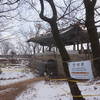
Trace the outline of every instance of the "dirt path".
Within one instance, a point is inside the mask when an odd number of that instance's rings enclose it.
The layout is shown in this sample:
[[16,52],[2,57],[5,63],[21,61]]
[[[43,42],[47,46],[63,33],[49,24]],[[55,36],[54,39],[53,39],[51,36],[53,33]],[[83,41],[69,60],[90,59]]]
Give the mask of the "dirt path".
[[34,79],[27,80],[20,82],[8,85],[4,86],[0,86],[0,100],[15,100],[16,96],[20,95],[26,88],[27,90],[27,85],[28,85],[34,82],[34,83],[38,81],[45,79],[43,78],[32,78]]

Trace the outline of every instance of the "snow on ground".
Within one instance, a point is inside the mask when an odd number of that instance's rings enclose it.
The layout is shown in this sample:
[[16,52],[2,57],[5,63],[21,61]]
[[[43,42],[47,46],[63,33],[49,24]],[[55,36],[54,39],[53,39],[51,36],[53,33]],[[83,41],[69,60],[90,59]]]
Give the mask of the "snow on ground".
[[11,65],[1,68],[2,72],[0,75],[0,87],[2,85],[6,85],[17,82],[24,80],[30,79],[34,77],[36,77],[30,72],[29,68],[22,64],[14,64],[16,65]]
[[[68,84],[65,82],[48,82],[48,83],[44,81],[41,81],[34,84],[30,84],[32,85],[28,86],[28,89],[22,93],[19,97],[16,98],[16,100],[73,100],[70,91]],[[100,84],[96,84],[97,83],[91,84],[87,82],[88,83],[78,83],[78,85],[84,96],[85,99],[86,97],[86,100],[100,100]],[[98,82],[100,83],[100,81]]]
[[[21,95],[15,100],[65,100],[66,98],[66,95],[70,93],[69,87],[68,87],[67,83],[63,82],[64,83],[59,83],[59,84],[54,82],[53,84],[53,82],[49,84],[49,83],[44,82],[46,81],[42,81],[35,84],[31,84],[33,85],[29,86],[29,90],[28,88],[26,92],[25,90],[22,94],[23,95]],[[69,95],[67,98],[70,100],[71,100],[71,98]],[[67,88],[67,92],[66,90]]]

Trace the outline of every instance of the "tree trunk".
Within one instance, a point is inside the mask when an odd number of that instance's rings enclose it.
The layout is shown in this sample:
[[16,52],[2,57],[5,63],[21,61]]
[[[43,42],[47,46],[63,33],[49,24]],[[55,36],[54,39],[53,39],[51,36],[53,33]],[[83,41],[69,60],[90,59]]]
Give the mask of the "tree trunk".
[[85,100],[81,94],[81,92],[78,87],[76,82],[72,82],[72,80],[71,82],[69,81],[70,79],[71,81],[71,77],[69,71],[67,62],[70,60],[69,54],[68,54],[66,50],[63,42],[60,37],[59,32],[57,25],[58,24],[54,21],[55,22],[50,23],[52,31],[53,37],[55,41],[56,45],[59,50],[63,63],[63,67],[66,74],[66,78],[67,76],[68,80],[69,78],[68,82],[73,98],[73,100]]
[[77,82],[70,82],[69,80],[71,79],[69,71],[67,62],[71,59],[70,58],[66,50],[63,42],[60,37],[59,33],[60,33],[58,29],[57,22],[56,24],[57,20],[57,11],[54,4],[53,0],[46,0],[50,5],[52,9],[53,13],[53,17],[52,18],[48,18],[45,16],[44,15],[44,0],[40,0],[41,7],[40,18],[49,23],[51,27],[51,32],[52,30],[53,37],[55,41],[56,46],[59,50],[63,63],[63,67],[66,74],[67,79],[68,77],[68,82],[73,98],[73,100],[85,100],[81,94],[81,92],[78,87],[76,83]]
[[93,61],[96,72],[96,76],[100,76],[100,48],[98,35],[97,30],[95,25],[94,14],[94,8],[95,4],[94,6],[91,0],[91,3],[89,0],[87,1],[84,0],[84,2],[86,10],[86,25],[88,32],[89,37],[91,45],[93,57],[94,61]]

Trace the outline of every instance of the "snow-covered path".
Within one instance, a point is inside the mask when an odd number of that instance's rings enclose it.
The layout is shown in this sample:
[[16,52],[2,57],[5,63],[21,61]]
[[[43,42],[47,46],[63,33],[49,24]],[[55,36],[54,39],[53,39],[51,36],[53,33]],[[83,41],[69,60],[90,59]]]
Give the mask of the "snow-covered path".
[[[16,96],[17,96],[27,89],[27,86],[32,83],[36,83],[34,82],[38,81],[37,78],[32,78],[34,79],[30,79],[19,82],[15,83],[2,86],[0,86],[0,100],[15,100]],[[39,80],[40,80],[40,79],[39,78]]]
[[1,72],[0,77],[0,100],[15,100],[16,96],[18,95],[28,87],[26,86],[34,81],[33,78],[36,76],[33,74],[32,73],[26,64],[20,63],[22,64],[9,64],[2,66],[1,67],[2,74]]
[[[40,81],[34,84],[29,85],[27,90],[23,92],[20,96],[15,99],[17,100],[72,100],[72,96],[70,92],[69,86],[68,86],[67,82],[62,81],[60,82],[50,82]],[[78,83],[78,85],[80,89],[81,90],[84,97],[85,98],[87,99],[85,100],[100,100],[100,81],[97,81],[92,83],[90,82],[82,83]]]

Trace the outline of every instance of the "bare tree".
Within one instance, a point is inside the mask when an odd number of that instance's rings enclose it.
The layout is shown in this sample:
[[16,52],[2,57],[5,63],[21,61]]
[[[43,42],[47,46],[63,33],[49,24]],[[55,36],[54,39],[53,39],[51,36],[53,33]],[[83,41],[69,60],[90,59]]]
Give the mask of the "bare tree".
[[[62,20],[64,24],[63,25],[65,24],[67,26],[73,23],[79,22],[80,21],[84,19],[79,19],[83,17],[84,11],[83,2],[79,0],[80,1],[74,0],[61,0],[63,1],[63,5],[57,5],[56,3],[57,8],[61,10],[58,10],[58,17],[57,21]],[[81,13],[80,15],[78,14]]]
[[13,44],[7,40],[3,41],[0,43],[1,50],[1,54],[6,55],[8,54],[10,50],[15,51],[15,48]]
[[[0,0],[0,6],[3,8],[0,10],[0,14],[3,13],[1,14],[15,10],[18,8],[20,2],[19,1],[21,0]],[[3,16],[0,17],[7,17],[5,16],[1,15]]]
[[[31,33],[35,35],[35,37],[39,36],[40,31],[42,27],[41,28],[41,24],[36,24],[35,27],[35,32],[36,30],[35,34],[33,33]],[[39,50],[39,44],[35,43],[34,44],[32,47],[33,47],[34,55],[36,52],[36,48],[38,52]],[[29,41],[28,40],[28,42],[29,42]]]
[[[44,6],[44,0],[40,0],[41,7],[40,18],[49,23],[51,27],[51,29],[53,36],[54,39],[57,47],[59,50],[60,54],[62,58],[63,63],[63,67],[66,74],[67,79],[68,77],[68,83],[71,90],[71,92],[73,96],[73,100],[86,100],[82,97],[81,92],[78,87],[76,83],[77,82],[70,82],[69,80],[71,80],[71,77],[69,71],[67,62],[71,59],[70,58],[64,46],[64,44],[61,39],[60,37],[58,28],[57,23],[57,13],[53,0],[46,0],[50,5],[52,9],[53,13],[53,14],[52,18],[47,18],[49,17],[44,16],[44,9],[45,11]],[[81,95],[80,98],[76,96]]]
[[96,75],[100,76],[100,48],[99,39],[96,26],[95,27],[95,22],[94,18],[95,12],[94,14],[95,7],[97,0],[84,0],[84,3],[86,11],[86,25],[88,32],[88,34],[90,39],[91,45],[93,56],[94,61],[93,61],[96,72]]
[[[20,46],[23,50],[24,55],[25,54],[34,54],[40,50],[39,48],[39,44],[35,43],[29,43],[29,41],[26,41],[30,38],[33,37],[37,37],[42,29],[44,28],[40,26],[42,25],[38,23],[39,24],[35,23],[37,24],[34,24],[34,29],[30,27],[29,29],[30,30],[26,32],[21,29],[20,28],[19,32],[22,36],[25,42],[23,44],[21,39],[18,40],[18,46]],[[19,51],[21,50],[22,51],[20,48]],[[30,52],[31,53],[29,53],[29,52]]]
[[2,37],[1,34],[2,33],[9,30],[9,29],[13,28],[13,25],[11,25],[11,21],[10,21],[12,17],[12,16],[11,12],[16,10],[18,7],[20,2],[19,1],[21,0],[0,0],[0,40],[1,43],[0,44],[2,45],[1,50],[2,48],[2,54],[8,54],[6,53],[10,50],[8,49],[14,48],[10,46],[12,45],[9,41],[8,43],[8,39],[9,39],[13,36],[9,36],[5,38],[1,38]]

